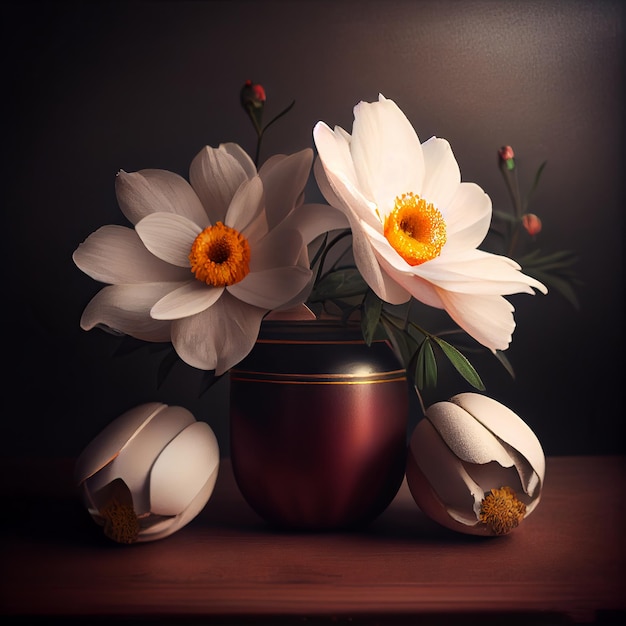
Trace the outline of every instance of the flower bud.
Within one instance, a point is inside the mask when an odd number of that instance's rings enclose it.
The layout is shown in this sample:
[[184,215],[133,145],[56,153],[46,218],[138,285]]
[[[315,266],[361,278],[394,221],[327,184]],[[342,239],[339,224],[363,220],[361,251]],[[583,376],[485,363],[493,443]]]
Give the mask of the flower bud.
[[94,521],[103,527],[106,536],[119,543],[145,542],[167,537],[188,523],[204,508],[214,489],[219,467],[219,447],[213,431],[207,423],[197,421],[189,411],[181,407],[154,402],[137,406],[118,417],[96,436],[83,451],[76,462],[75,477],[85,504]]
[[538,439],[526,423],[507,407],[484,395],[473,393],[463,393],[452,397],[449,401],[435,403],[426,410],[426,418],[418,422],[410,441],[406,477],[411,494],[422,512],[443,526],[462,533],[480,535],[503,535],[511,531],[534,510],[540,500],[545,472],[545,457]]
[[259,84],[247,79],[240,91],[240,101],[243,108],[250,119],[254,127],[259,139],[263,133],[263,112],[266,99],[265,89]]
[[523,215],[522,219],[522,223],[527,232],[532,236],[538,234],[542,229],[542,223],[540,219],[536,214],[528,213]]
[[257,83],[253,83],[251,80],[247,80],[242,88],[240,92],[241,105],[247,110],[249,106],[251,106],[256,109],[261,108],[264,106],[266,99],[266,95],[263,86]]
[[500,148],[498,152],[501,163],[505,165],[508,170],[513,170],[515,166],[514,157],[514,152],[511,146],[506,145]]

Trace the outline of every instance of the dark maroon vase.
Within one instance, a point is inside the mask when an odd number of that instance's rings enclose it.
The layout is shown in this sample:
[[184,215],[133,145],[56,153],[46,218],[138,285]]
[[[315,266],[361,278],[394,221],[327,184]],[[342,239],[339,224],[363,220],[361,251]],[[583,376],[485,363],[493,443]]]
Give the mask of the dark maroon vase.
[[327,321],[263,322],[257,343],[249,355],[230,372],[230,453],[235,479],[245,500],[266,521],[279,527],[306,530],[346,529],[368,523],[380,514],[394,498],[404,477],[406,454],[408,391],[405,372],[386,341],[375,341],[369,347],[363,340],[359,326]]

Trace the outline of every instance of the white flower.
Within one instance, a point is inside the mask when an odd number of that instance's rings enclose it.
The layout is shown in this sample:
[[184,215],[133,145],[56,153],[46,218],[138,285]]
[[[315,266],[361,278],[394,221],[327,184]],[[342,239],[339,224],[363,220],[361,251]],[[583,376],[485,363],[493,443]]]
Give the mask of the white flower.
[[83,451],[76,462],[75,475],[88,511],[109,538],[120,543],[146,542],[167,537],[191,521],[205,506],[213,492],[218,472],[220,457],[217,440],[208,423],[196,421],[193,415],[186,409],[154,402],[138,406],[128,411],[109,424]]
[[313,157],[310,148],[289,156],[274,155],[257,171],[250,157],[236,144],[223,144],[217,148],[205,147],[194,159],[190,168],[190,183],[173,172],[150,169],[133,173],[119,172],[115,184],[120,209],[135,228],[112,225],[101,227],[79,246],[72,257],[77,266],[92,278],[108,284],[89,302],[81,318],[81,327],[86,330],[99,326],[147,341],[171,342],[179,356],[193,367],[222,374],[239,361],[253,348],[263,316],[270,310],[290,307],[305,300],[311,277],[306,245],[322,232],[345,225],[345,217],[326,205],[303,205],[303,191],[309,175]]
[[533,287],[545,293],[545,286],[522,273],[518,264],[506,257],[490,254],[476,249],[488,232],[492,211],[490,199],[477,184],[461,182],[459,168],[447,141],[434,137],[422,144],[410,123],[394,102],[380,95],[377,103],[360,102],[355,108],[352,136],[340,127],[331,130],[324,122],[317,122],[313,135],[320,158],[314,167],[317,181],[327,201],[347,214],[353,234],[353,247],[356,265],[370,287],[383,300],[392,304],[401,304],[413,297],[430,306],[446,310],[452,319],[471,336],[491,350],[508,348],[515,325],[512,305],[501,296],[520,292],[533,293]]
[[466,534],[499,535],[508,533],[535,509],[540,500],[545,472],[545,458],[540,442],[526,423],[511,410],[489,397],[474,393],[461,393],[447,401],[435,403],[427,409],[425,418],[418,423],[410,439],[406,476],[409,488],[418,506],[424,513],[443,526]]

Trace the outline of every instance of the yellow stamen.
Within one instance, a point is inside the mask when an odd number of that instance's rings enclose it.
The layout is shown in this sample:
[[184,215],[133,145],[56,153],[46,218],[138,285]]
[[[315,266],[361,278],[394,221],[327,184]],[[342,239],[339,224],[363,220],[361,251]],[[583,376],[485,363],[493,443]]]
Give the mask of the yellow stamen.
[[211,286],[226,286],[238,283],[249,273],[250,247],[246,238],[236,230],[225,225],[221,222],[217,222],[214,226],[207,227],[197,236],[192,246],[189,256],[192,271],[197,279]]
[[418,195],[410,192],[396,198],[394,208],[386,217],[384,225],[384,235],[392,246],[409,265],[415,266],[435,258],[439,255],[446,241],[446,224],[440,211],[432,204],[427,202]]
[[481,504],[480,521],[489,526],[496,535],[506,534],[518,526],[525,516],[526,510],[526,505],[517,498],[514,490],[507,486],[497,489],[491,489],[490,493],[486,495]]
[[104,532],[107,537],[119,543],[134,543],[138,538],[140,527],[138,518],[132,506],[122,504],[115,499],[111,499],[99,512],[104,519]]

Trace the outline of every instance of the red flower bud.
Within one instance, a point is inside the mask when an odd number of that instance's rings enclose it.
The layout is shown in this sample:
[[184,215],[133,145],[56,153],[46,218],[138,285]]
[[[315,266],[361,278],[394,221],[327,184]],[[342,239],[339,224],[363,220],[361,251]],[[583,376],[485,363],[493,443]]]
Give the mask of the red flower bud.
[[499,153],[500,158],[505,161],[514,158],[514,152],[512,148],[512,147],[507,145],[500,148]]
[[256,108],[262,108],[266,100],[265,90],[261,84],[254,83],[250,80],[247,80],[241,90],[240,97],[242,106],[247,110],[249,106]]
[[499,157],[501,162],[508,170],[512,170],[515,168],[514,153],[512,147],[507,145],[500,148],[498,152]]
[[542,229],[542,223],[540,219],[537,215],[531,213],[523,214],[522,221],[523,225],[527,232],[532,236],[538,234]]

